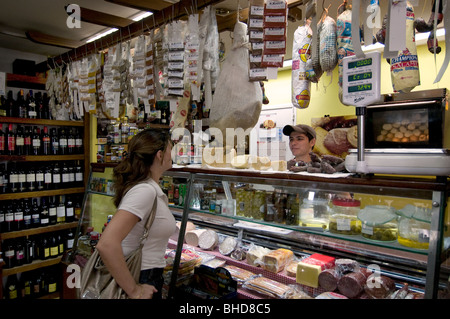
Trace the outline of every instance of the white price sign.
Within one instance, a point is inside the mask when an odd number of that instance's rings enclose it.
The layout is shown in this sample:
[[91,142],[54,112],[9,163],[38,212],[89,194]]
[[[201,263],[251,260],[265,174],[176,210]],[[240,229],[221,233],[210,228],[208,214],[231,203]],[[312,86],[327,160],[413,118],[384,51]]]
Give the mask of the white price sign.
[[364,107],[380,100],[380,64],[381,56],[380,52],[375,51],[375,52],[366,53],[365,57],[359,58],[355,56],[348,56],[343,59],[343,104],[358,107]]

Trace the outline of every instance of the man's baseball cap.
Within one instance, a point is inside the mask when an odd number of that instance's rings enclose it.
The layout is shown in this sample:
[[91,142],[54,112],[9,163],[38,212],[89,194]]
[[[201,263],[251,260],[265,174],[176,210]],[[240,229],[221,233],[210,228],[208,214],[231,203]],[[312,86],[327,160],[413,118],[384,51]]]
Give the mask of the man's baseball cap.
[[286,125],[283,129],[283,134],[287,136],[291,136],[289,135],[294,131],[308,135],[308,134],[312,136],[314,138],[316,138],[316,131],[311,127],[307,125],[303,124],[299,124],[294,126],[290,125]]

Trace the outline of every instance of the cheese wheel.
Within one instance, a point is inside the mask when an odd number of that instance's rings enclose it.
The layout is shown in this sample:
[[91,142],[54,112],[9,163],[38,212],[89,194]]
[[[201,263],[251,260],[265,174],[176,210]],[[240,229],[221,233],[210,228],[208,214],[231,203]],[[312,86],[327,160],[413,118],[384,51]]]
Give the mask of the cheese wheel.
[[194,230],[186,232],[185,237],[185,242],[190,245],[194,246],[198,246],[199,244],[199,236],[207,230],[205,229],[198,229]]
[[198,246],[203,249],[208,250],[212,250],[217,246],[219,239],[217,232],[213,230],[208,229],[200,234],[198,240]]
[[219,246],[219,252],[223,255],[228,255],[234,251],[237,245],[237,241],[235,238],[231,237],[226,237]]

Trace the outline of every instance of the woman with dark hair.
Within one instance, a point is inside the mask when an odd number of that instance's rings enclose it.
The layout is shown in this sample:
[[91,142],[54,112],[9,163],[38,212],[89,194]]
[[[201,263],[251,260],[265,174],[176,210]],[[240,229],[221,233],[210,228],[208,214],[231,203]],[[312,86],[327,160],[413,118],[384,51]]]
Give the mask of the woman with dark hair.
[[[114,200],[117,210],[114,216],[104,231],[96,247],[104,263],[117,282],[131,299],[160,299],[163,282],[162,274],[165,263],[164,256],[169,237],[175,232],[176,228],[175,220],[168,207],[168,199],[159,186],[158,182],[164,172],[172,167],[172,161],[171,157],[172,143],[168,130],[147,129],[140,132],[129,141],[128,155],[115,167],[113,172],[115,193]],[[142,250],[142,258],[140,278],[137,284],[126,266],[125,257],[137,248],[144,230],[144,226],[151,211],[155,200],[157,201],[156,215]]]

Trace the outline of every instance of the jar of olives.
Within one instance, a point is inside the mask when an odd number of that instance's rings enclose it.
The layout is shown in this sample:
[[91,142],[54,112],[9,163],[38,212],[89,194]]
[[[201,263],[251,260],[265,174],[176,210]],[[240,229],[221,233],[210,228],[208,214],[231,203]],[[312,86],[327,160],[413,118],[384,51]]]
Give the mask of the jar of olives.
[[361,233],[363,237],[374,240],[383,241],[393,241],[397,240],[398,231],[398,227],[396,210],[392,207],[381,205],[368,205],[358,213],[358,217],[362,224]]
[[431,231],[431,210],[427,208],[408,204],[397,212],[400,216],[399,221],[399,231],[397,241],[403,246],[421,249],[428,249]]
[[329,222],[329,212],[328,200],[323,198],[319,198],[311,199],[305,198],[300,208],[300,221],[299,225],[306,227],[317,227],[327,229]]
[[361,232],[361,222],[358,218],[358,213],[360,210],[361,201],[350,198],[343,198],[337,197],[332,200],[332,205],[329,222],[329,228],[330,232],[339,234],[350,235],[359,235]]

